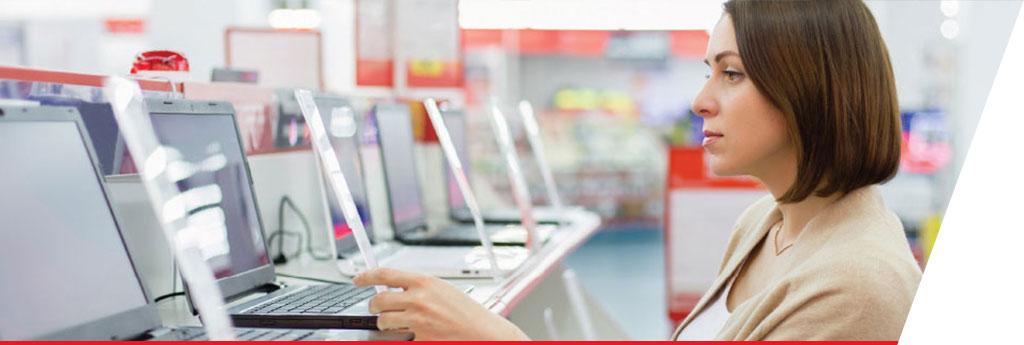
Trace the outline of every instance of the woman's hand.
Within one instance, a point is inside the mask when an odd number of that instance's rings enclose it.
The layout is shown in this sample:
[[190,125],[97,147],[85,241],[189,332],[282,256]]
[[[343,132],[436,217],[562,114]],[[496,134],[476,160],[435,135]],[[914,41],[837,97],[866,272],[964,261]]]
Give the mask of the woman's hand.
[[509,321],[489,311],[451,284],[434,277],[385,268],[381,268],[358,275],[352,282],[361,287],[376,285],[401,288],[405,291],[389,291],[378,293],[369,303],[370,312],[379,313],[377,325],[380,330],[407,330],[413,332],[416,340],[529,340],[525,334]]

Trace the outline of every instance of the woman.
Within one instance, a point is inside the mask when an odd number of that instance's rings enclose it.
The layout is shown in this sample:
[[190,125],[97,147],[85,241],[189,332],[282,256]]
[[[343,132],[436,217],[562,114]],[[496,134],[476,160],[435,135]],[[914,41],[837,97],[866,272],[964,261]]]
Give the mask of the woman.
[[[717,280],[673,335],[673,339],[777,340],[786,339],[898,339],[922,273],[910,253],[901,223],[883,202],[876,187],[897,173],[900,150],[900,123],[893,75],[886,48],[871,13],[861,1],[763,1],[731,0],[712,34],[707,51],[708,78],[691,109],[704,119],[704,148],[710,156],[710,168],[718,175],[749,175],[761,181],[771,195],[754,204],[741,216],[733,230]],[[418,339],[526,339],[525,335],[507,320],[490,313],[445,282],[416,274],[380,269],[355,278],[356,284],[398,286],[406,292],[385,292],[371,301],[371,310],[381,312],[379,322],[381,329],[399,328],[414,331]]]

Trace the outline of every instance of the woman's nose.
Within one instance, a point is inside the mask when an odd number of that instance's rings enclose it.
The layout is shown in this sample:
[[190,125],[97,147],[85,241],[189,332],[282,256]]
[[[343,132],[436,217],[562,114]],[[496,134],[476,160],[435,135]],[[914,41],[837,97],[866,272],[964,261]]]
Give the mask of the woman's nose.
[[693,102],[691,109],[693,113],[701,117],[707,117],[717,115],[718,111],[718,103],[712,95],[710,95],[708,84],[706,84],[697,95]]

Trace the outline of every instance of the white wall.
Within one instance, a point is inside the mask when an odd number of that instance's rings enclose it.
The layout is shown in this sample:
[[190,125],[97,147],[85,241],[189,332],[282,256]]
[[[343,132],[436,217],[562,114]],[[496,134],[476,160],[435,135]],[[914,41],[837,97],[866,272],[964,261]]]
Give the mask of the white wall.
[[149,29],[152,47],[180,52],[188,58],[190,63],[192,80],[204,81],[209,79],[212,68],[224,66],[224,30],[230,26],[267,27],[266,17],[270,9],[269,1],[237,0],[153,0],[152,8],[149,19]]
[[[17,64],[35,68],[106,74],[126,74],[129,70],[131,61],[137,52],[147,48],[148,40],[144,34],[108,33],[104,27],[104,20],[110,18],[146,18],[150,9],[150,0],[77,0],[73,1],[55,0],[0,0],[0,21],[21,27],[24,39],[19,53],[23,58],[12,61]],[[12,49],[9,47],[0,47],[0,49]]]

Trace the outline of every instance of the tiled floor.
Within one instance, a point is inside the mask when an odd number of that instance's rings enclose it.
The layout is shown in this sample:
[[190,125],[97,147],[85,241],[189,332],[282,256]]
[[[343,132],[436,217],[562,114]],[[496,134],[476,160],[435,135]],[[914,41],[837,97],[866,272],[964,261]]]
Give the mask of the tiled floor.
[[622,327],[632,340],[666,340],[671,331],[667,318],[665,288],[663,245],[661,228],[634,228],[620,230],[603,230],[597,234],[567,259],[566,265],[575,271],[584,287]]

